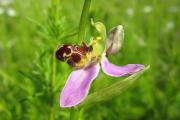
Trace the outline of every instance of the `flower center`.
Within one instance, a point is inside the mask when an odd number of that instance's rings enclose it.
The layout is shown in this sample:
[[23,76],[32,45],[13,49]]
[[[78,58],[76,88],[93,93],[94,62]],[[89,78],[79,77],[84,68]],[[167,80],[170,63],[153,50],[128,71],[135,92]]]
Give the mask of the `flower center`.
[[80,68],[85,66],[89,61],[88,53],[89,55],[92,50],[92,46],[90,46],[88,47],[85,42],[82,42],[82,45],[77,45],[71,44],[73,45],[67,44],[65,44],[58,48],[56,52],[56,56],[58,60],[59,59],[61,61],[65,61],[71,66],[76,68]]

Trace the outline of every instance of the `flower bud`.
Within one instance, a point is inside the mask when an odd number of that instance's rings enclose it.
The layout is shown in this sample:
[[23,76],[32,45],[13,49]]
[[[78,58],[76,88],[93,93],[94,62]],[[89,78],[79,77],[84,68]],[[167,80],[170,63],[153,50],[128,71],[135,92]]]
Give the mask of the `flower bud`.
[[122,45],[124,38],[124,32],[123,27],[122,25],[118,25],[117,27],[112,28],[108,34],[106,41],[106,55],[108,55],[113,54],[118,52],[122,46]]

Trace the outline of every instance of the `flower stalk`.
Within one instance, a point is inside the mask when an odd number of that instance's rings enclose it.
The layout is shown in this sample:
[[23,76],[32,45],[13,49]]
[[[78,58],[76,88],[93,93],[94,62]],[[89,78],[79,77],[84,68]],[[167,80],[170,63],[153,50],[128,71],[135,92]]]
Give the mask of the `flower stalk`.
[[70,112],[70,120],[78,120],[79,116],[79,110],[77,108],[71,107]]
[[52,69],[51,67],[52,70],[51,77],[49,85],[50,99],[51,112],[50,115],[50,120],[54,120],[54,104],[53,106],[54,100],[54,96],[55,98],[53,90],[54,86],[54,84],[56,77],[56,59],[54,55],[52,57]]
[[[56,50],[56,49],[57,48],[53,49],[52,54],[53,52],[51,60],[51,73],[49,83],[49,96],[50,94],[49,103],[51,108],[49,118],[49,120],[53,120],[55,119],[55,115],[54,100],[55,99],[54,88],[56,76],[56,56],[55,58],[54,54]],[[49,15],[48,20],[49,18],[48,22],[49,20],[49,26],[51,26],[51,30],[54,32],[52,38],[52,39],[57,40],[58,40],[58,36],[57,38],[58,34],[57,35],[58,31],[57,29],[55,33],[54,26],[58,26],[58,24],[60,17],[59,10],[60,12],[60,0],[52,0],[51,3],[49,10]]]
[[79,26],[78,36],[78,40],[81,41],[85,39],[85,32],[86,24],[88,17],[89,10],[90,8],[91,0],[85,0],[83,7],[83,9],[81,15]]

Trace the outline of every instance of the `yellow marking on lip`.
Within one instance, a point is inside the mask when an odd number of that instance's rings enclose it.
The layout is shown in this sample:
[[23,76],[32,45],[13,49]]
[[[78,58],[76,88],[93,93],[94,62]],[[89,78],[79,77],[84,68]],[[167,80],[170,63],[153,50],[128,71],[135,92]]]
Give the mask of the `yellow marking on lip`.
[[63,57],[70,57],[72,55],[72,51],[73,51],[71,47],[70,46],[66,47],[69,48],[71,50],[69,54],[66,54],[66,52],[63,53]]
[[72,54],[72,52],[68,54],[64,53],[63,52],[63,57],[70,57]]

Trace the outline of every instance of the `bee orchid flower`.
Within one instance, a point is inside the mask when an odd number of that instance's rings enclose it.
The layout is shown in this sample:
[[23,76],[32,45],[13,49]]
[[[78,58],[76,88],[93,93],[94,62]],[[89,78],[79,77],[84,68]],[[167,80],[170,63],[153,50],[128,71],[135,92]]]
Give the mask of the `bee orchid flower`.
[[56,52],[56,56],[59,60],[67,62],[67,63],[75,69],[73,72],[71,72],[61,93],[60,98],[60,107],[71,107],[75,106],[79,104],[85,99],[88,94],[91,85],[98,75],[100,71],[100,68],[102,68],[103,72],[110,76],[117,77],[128,75],[135,73],[143,69],[144,69],[144,65],[138,64],[129,64],[122,66],[118,66],[110,62],[107,57],[112,54],[117,53],[121,47],[122,43],[123,43],[124,35],[123,27],[120,25],[111,29],[106,38],[106,29],[104,25],[100,22],[98,22],[94,23],[92,20],[92,24],[96,29],[98,33],[99,33],[97,37],[93,38],[91,38],[91,42],[88,46],[83,40],[82,45],[66,44],[62,45],[58,48]]

